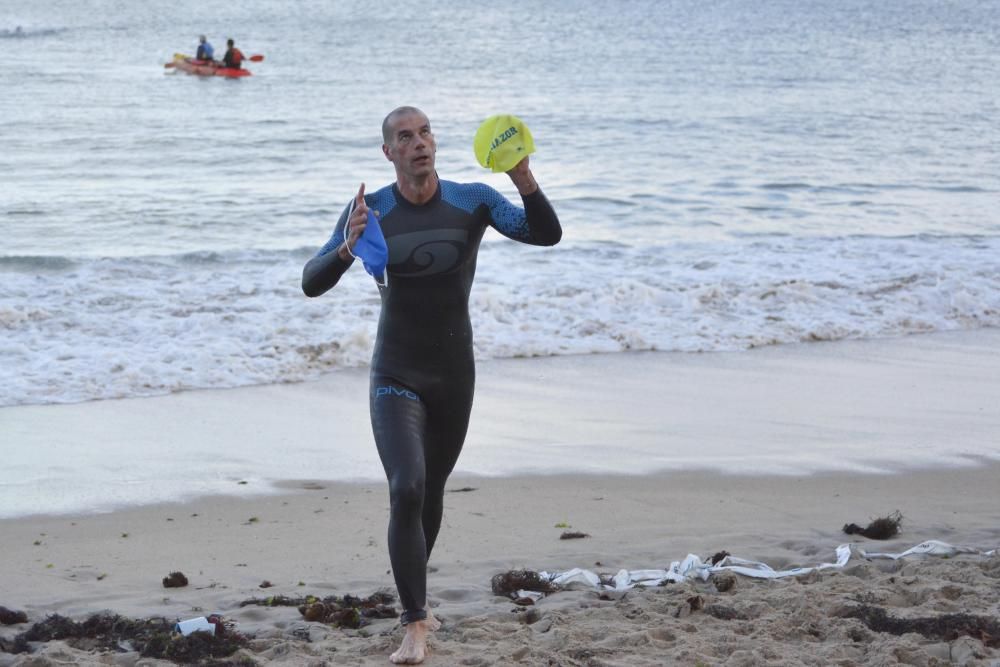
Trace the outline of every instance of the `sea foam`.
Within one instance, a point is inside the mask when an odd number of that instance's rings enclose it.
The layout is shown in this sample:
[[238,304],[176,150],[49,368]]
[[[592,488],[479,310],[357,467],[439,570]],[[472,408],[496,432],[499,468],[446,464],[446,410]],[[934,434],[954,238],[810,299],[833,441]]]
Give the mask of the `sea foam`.
[[[972,237],[848,238],[762,238],[712,243],[677,243],[639,247],[608,243],[567,243],[548,249],[531,248],[489,237],[481,249],[478,273],[470,301],[477,358],[504,358],[651,350],[702,352],[742,350],[760,346],[1000,326],[1000,239]],[[307,380],[334,369],[365,366],[370,358],[380,307],[378,290],[362,270],[350,270],[333,290],[318,299],[304,298],[299,287],[301,267],[314,250],[242,251],[108,259],[8,258],[0,263],[0,405],[55,403],[159,394],[194,388],[217,388]]]

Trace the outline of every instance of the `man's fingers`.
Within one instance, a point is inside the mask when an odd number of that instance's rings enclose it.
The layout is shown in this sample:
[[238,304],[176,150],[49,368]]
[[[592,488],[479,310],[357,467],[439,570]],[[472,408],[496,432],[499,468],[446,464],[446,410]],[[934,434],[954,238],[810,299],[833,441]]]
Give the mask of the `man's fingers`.
[[355,225],[352,225],[351,230],[350,237],[352,241],[352,248],[356,244],[358,239],[360,239],[364,232],[366,227],[366,223],[359,223]]
[[354,209],[352,217],[352,226],[359,224],[362,224],[367,221],[368,208],[365,201],[364,196],[365,185],[362,183],[356,196]]
[[364,233],[367,223],[367,219],[368,209],[364,199],[365,186],[362,182],[355,197],[353,210],[348,221],[349,229],[346,241],[349,249],[353,250],[358,240]]

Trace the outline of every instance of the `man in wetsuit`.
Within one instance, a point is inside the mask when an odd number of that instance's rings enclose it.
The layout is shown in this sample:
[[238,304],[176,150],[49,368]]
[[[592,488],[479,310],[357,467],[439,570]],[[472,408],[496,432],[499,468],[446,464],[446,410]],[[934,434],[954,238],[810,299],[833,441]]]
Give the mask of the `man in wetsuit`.
[[388,247],[387,280],[379,284],[382,306],[371,367],[370,413],[375,442],[389,482],[390,512],[388,539],[391,564],[403,611],[401,619],[406,631],[401,647],[390,658],[394,663],[419,663],[425,657],[427,633],[439,625],[426,607],[426,564],[440,528],[445,484],[463,445],[472,405],[475,373],[468,303],[481,238],[489,227],[518,242],[547,246],[557,244],[562,232],[556,214],[535,181],[527,157],[507,173],[523,199],[523,209],[515,206],[489,186],[440,180],[435,170],[436,142],[426,115],[411,106],[392,111],[383,122],[383,152],[396,170],[396,182],[366,196],[364,184],[340,218],[330,240],[303,269],[303,290],[307,296],[319,296],[334,286],[353,261],[353,249],[365,229],[369,209],[379,221]]
[[196,59],[211,62],[214,58],[214,49],[207,39],[205,35],[201,35],[199,38],[199,45],[196,54]]
[[241,51],[234,46],[234,40],[230,38],[227,41],[227,47],[228,47],[223,59],[223,63],[226,68],[241,69],[244,57]]

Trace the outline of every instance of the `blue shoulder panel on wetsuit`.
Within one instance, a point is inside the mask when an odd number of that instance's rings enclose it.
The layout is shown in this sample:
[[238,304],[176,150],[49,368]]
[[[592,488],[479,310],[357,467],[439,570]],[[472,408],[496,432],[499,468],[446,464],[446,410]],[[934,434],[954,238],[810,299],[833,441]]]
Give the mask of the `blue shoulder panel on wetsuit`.
[[380,220],[389,214],[396,207],[396,200],[392,185],[390,184],[369,195],[366,195],[365,200],[368,207],[373,211],[377,212],[377,216]]
[[489,209],[493,226],[502,234],[516,240],[525,240],[531,237],[524,210],[514,205],[494,189],[487,185],[479,183],[462,184],[442,180],[440,183],[442,200],[470,214],[480,205],[486,205]]
[[[372,194],[365,195],[365,202],[371,211],[377,211],[379,220],[384,217],[397,205],[391,183]],[[351,203],[349,203],[342,214],[331,237],[323,247],[318,251],[317,256],[324,256],[341,245],[344,241],[343,228],[347,213],[351,208]]]

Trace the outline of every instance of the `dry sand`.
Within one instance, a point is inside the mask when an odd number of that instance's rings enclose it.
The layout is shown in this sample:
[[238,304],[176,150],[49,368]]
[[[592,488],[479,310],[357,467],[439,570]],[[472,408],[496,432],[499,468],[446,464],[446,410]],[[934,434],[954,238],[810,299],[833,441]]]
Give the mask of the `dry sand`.
[[[445,523],[430,577],[430,603],[446,625],[432,638],[429,664],[624,665],[874,665],[997,664],[1000,649],[971,638],[951,640],[874,632],[846,614],[862,602],[883,606],[893,615],[911,618],[961,612],[1000,618],[1000,556],[913,559],[902,562],[852,560],[845,569],[783,580],[760,581],[739,577],[731,590],[719,593],[712,580],[606,595],[587,590],[555,592],[527,611],[490,592],[491,576],[512,569],[563,570],[579,566],[603,572],[666,566],[690,553],[707,557],[720,550],[780,567],[833,561],[835,546],[850,540],[839,531],[845,522],[862,522],[899,508],[905,517],[901,536],[883,544],[860,539],[871,550],[900,551],[930,537],[986,549],[1000,546],[1000,466],[878,476],[743,477],[691,472],[634,478],[573,476],[501,479],[457,478],[450,487],[476,489],[447,495]],[[380,620],[357,632],[305,622],[295,608],[240,607],[240,601],[272,595],[365,595],[392,587],[385,544],[386,499],[384,486],[297,482],[287,495],[250,499],[215,498],[87,516],[22,519],[4,522],[0,605],[26,611],[33,622],[55,612],[78,619],[103,609],[133,617],[189,618],[218,611],[256,639],[241,654],[260,663],[382,665],[402,634],[395,620]],[[111,664],[161,664],[129,653],[103,657],[51,641],[31,656],[0,654],[0,665]],[[160,579],[178,569],[191,580],[185,589],[164,589]],[[563,522],[591,537],[560,541]],[[699,595],[706,607],[692,611],[687,600]],[[9,639],[24,627],[10,626],[0,636]]]

